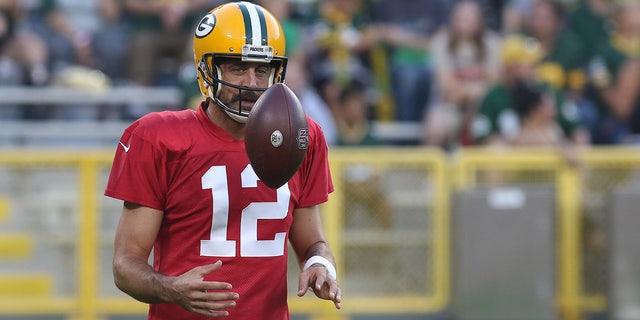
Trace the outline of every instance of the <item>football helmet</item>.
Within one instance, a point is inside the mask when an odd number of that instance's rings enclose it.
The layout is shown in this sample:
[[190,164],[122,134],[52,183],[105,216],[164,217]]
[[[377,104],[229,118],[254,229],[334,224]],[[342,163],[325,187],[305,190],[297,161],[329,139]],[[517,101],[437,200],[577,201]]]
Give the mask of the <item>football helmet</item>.
[[279,82],[284,82],[287,60],[285,56],[285,38],[281,25],[274,16],[261,6],[246,2],[231,2],[217,7],[206,14],[197,25],[195,29],[193,43],[194,59],[197,72],[197,78],[201,93],[206,98],[212,99],[233,119],[242,123],[247,122],[248,112],[243,112],[239,102],[237,107],[224,104],[218,97],[219,92],[223,85],[238,89],[241,95],[243,90],[264,92],[267,88],[254,88],[236,85],[223,81],[219,64],[220,60],[232,58],[244,61],[269,63],[271,66],[269,86]]

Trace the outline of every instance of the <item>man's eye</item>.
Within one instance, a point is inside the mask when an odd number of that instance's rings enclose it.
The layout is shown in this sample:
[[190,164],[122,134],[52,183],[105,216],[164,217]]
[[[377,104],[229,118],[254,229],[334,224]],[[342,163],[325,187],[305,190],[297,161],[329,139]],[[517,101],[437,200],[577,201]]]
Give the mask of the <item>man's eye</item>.
[[269,68],[265,67],[261,67],[256,69],[256,73],[261,75],[265,75],[269,74]]

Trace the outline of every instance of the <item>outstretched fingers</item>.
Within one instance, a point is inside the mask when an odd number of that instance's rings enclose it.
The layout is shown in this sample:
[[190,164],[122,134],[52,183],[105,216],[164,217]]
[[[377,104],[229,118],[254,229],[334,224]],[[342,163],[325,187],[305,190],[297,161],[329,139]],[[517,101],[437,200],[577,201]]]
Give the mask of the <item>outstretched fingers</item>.
[[301,273],[299,279],[298,296],[304,296],[310,287],[317,297],[323,299],[333,301],[336,308],[341,309],[342,293],[336,280],[331,276],[328,273],[324,267],[313,267],[306,270]]
[[337,309],[341,309],[342,294],[340,289],[337,284],[336,282],[335,285],[335,292],[333,287],[331,290],[332,293],[329,295],[333,298],[330,299],[334,302],[334,304]]
[[235,300],[220,301],[218,300],[203,300],[201,301],[193,301],[191,305],[191,311],[199,314],[211,317],[221,317],[228,316],[229,312],[225,309],[235,308],[236,304]]
[[310,287],[310,282],[311,284],[310,278],[309,280],[310,273],[308,273],[302,272],[299,277],[299,284],[298,291],[297,295],[300,297],[304,296]]
[[236,301],[239,297],[238,293],[230,291],[232,287],[231,283],[204,280],[205,276],[219,270],[222,266],[222,262],[218,261],[214,263],[196,267],[177,277],[174,283],[175,297],[174,301],[190,312],[209,317],[225,317],[229,315],[227,309],[236,307]]
[[222,262],[223,261],[219,260],[214,263],[195,267],[189,271],[197,274],[203,277],[214,272],[218,270],[222,267]]

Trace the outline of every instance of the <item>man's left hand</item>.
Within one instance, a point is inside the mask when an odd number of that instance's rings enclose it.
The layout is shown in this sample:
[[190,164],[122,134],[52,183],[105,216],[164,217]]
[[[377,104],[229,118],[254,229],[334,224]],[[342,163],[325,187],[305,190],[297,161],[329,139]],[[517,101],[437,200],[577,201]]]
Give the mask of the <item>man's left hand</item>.
[[341,291],[337,282],[329,273],[329,272],[322,264],[315,264],[301,272],[299,278],[299,287],[298,296],[303,297],[309,288],[311,288],[317,297],[325,300],[329,300],[333,301],[336,308],[341,310],[341,300],[342,296]]

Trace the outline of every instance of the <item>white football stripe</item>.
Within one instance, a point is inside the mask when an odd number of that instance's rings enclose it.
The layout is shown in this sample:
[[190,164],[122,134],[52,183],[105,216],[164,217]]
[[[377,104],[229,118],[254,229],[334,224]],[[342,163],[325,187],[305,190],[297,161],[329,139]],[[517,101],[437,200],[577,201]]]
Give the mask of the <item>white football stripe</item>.
[[260,26],[260,22],[257,10],[258,10],[255,5],[250,3],[246,3],[246,7],[250,17],[252,30],[252,45],[258,46],[262,45],[261,40],[262,31]]

